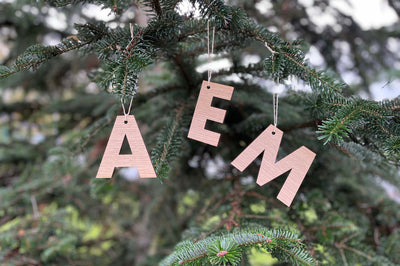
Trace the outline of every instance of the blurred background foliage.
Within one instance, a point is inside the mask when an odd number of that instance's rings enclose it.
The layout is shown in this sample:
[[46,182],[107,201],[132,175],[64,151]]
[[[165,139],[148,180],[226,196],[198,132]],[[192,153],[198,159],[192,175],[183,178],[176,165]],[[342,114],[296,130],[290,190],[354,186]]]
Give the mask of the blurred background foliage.
[[[0,1],[0,75],[8,76],[0,81],[0,261],[6,265],[155,265],[172,252],[177,243],[184,240],[203,239],[217,233],[224,235],[237,228],[263,227],[299,232],[310,254],[322,265],[400,265],[399,218],[400,101],[398,97],[400,85],[399,3],[393,0],[362,3],[367,6],[379,2],[375,15],[383,21],[357,17],[356,1],[351,1],[301,0],[231,0],[224,2],[190,1],[49,1],[35,3],[19,1]],[[287,87],[280,100],[279,126],[285,133],[281,144],[280,159],[303,144],[318,154],[290,209],[275,198],[286,177],[281,177],[262,187],[254,184],[260,161],[256,161],[241,175],[229,164],[273,119],[271,89],[275,86],[272,80],[270,53],[262,43],[243,37],[247,28],[238,25],[233,35],[222,27],[216,33],[217,56],[213,58],[213,81],[229,84],[236,88],[231,103],[217,101],[215,105],[228,110],[225,123],[209,126],[222,134],[220,145],[216,148],[189,140],[186,136],[202,79],[206,78],[206,42],[204,23],[200,18],[205,12],[233,12],[228,6],[238,6],[253,20],[289,43],[301,38],[300,47],[317,71],[328,69],[327,75],[340,83],[341,96],[324,94],[310,88],[314,80],[305,82],[293,75],[278,71]],[[139,75],[138,90],[134,100],[133,111],[160,180],[139,180],[135,169],[118,169],[111,180],[96,180],[95,175],[116,115],[122,114],[118,97],[136,93],[133,88]],[[342,128],[336,139],[325,145],[317,137],[329,133],[336,117],[346,116],[346,103],[357,104],[380,117],[359,115]],[[241,265],[286,264],[262,247],[254,247],[241,256]],[[128,23],[135,23],[135,33],[143,36],[133,61],[124,65],[118,58],[131,39]],[[127,92],[118,80],[110,83],[105,77],[115,69],[131,71]],[[19,57],[30,64],[29,71],[13,67],[14,61],[29,48],[28,58]],[[180,34],[200,29],[192,39]],[[96,45],[82,45],[82,40],[96,40]],[[216,16],[216,26],[226,23]],[[51,47],[46,55],[44,48],[34,43]],[[231,17],[230,24],[243,18]],[[94,27],[74,27],[75,23]],[[285,44],[276,39],[277,47]],[[60,55],[52,59],[56,50]],[[65,52],[83,46],[77,51]],[[387,98],[391,101],[376,102]]]

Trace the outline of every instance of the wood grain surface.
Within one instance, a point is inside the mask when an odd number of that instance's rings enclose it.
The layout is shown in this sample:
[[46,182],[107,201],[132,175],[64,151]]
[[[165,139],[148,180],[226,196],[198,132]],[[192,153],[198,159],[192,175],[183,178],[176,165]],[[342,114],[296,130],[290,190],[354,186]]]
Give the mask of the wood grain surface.
[[207,88],[208,83],[207,81],[203,81],[193,117],[192,120],[188,135],[188,138],[195,140],[214,146],[218,146],[219,141],[220,137],[220,133],[218,133],[205,129],[207,119],[208,120],[223,123],[225,117],[226,111],[222,109],[211,106],[213,97],[222,98],[220,99],[230,100],[232,96],[234,89],[233,87],[219,84],[217,83],[209,82],[209,88]]
[[[117,116],[115,123],[108,142],[100,165],[97,173],[96,178],[111,178],[115,167],[136,167],[138,171],[140,178],[157,178],[151,161],[145,146],[142,136],[140,132],[134,116],[130,115],[126,117],[126,124],[125,121],[125,116]],[[123,143],[125,135],[129,144],[132,154],[120,154],[121,147]]]
[[272,125],[270,125],[241,153],[237,156],[231,164],[239,170],[242,171],[247,168],[249,164],[255,160],[262,152],[264,152],[257,180],[257,184],[261,186],[269,182],[284,173],[290,170],[289,174],[279,193],[277,198],[289,207],[290,206],[314,159],[316,154],[304,146],[303,146],[280,160],[276,162],[278,152],[283,134],[283,132]]

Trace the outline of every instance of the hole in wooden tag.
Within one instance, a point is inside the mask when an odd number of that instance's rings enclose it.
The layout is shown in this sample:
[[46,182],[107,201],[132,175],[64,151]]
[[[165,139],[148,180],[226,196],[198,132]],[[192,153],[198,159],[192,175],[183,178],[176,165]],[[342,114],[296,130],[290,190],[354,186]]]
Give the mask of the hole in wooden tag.
[[124,124],[127,124],[129,122],[126,120],[125,119]]
[[119,153],[120,155],[123,154],[132,154],[132,150],[131,149],[128,141],[126,135],[125,136]]

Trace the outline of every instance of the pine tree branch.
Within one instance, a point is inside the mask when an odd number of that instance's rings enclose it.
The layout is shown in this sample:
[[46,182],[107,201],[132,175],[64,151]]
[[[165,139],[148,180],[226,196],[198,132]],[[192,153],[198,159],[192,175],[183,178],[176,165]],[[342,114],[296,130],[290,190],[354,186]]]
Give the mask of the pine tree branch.
[[101,39],[106,33],[102,26],[99,27],[91,24],[87,24],[85,25],[78,25],[79,35],[71,36],[63,40],[60,44],[53,46],[44,46],[40,44],[31,46],[21,55],[17,59],[14,65],[9,68],[5,66],[0,66],[0,79],[4,78],[23,70],[31,69],[35,69],[43,63],[51,59],[52,58],[67,52],[81,48]]
[[[296,235],[284,230],[272,231],[262,228],[256,229],[242,229],[236,232],[224,234],[220,236],[211,236],[195,242],[186,241],[179,246],[175,252],[164,259],[159,265],[171,265],[189,263],[209,262],[218,258],[223,254],[238,254],[237,258],[233,257],[228,261],[232,264],[236,264],[240,258],[240,253],[244,252],[254,247],[263,247],[276,256],[281,260],[286,261],[289,256],[295,263],[303,265],[314,265],[315,263],[312,257],[308,254],[300,240]],[[274,251],[278,250],[283,251],[285,255]]]
[[169,134],[169,135],[166,142],[163,146],[163,151],[160,158],[157,159],[155,163],[155,168],[157,174],[161,165],[165,162],[167,154],[171,146],[173,138],[174,135],[177,130],[180,123],[183,110],[183,106],[181,106],[176,112],[175,117],[170,130],[171,134]]
[[274,47],[272,43],[270,43],[270,41],[264,37],[257,31],[256,30],[250,31],[244,29],[239,31],[241,33],[260,41],[265,44],[269,49],[270,50],[283,55],[288,59],[295,64],[309,75],[314,77],[328,88],[335,92],[340,93],[341,91],[331,84],[323,79],[318,75],[316,71],[311,68],[306,66],[301,62],[295,59],[292,55],[285,52],[280,48],[278,47]]
[[159,0],[149,0],[152,2],[153,8],[156,13],[158,17],[162,17],[163,14],[161,6]]
[[304,260],[300,257],[296,255],[296,253],[291,251],[287,249],[282,246],[278,245],[276,245],[276,247],[288,254],[288,255],[292,257],[296,260],[306,265],[314,265],[310,263],[309,262]]
[[174,117],[173,117],[160,133],[158,139],[157,144],[151,152],[151,159],[152,159],[156,174],[160,181],[167,177],[170,168],[170,164],[176,157],[179,153],[183,140],[182,131],[182,127],[185,127],[188,121],[185,118],[185,114],[187,105],[182,103],[175,111]]

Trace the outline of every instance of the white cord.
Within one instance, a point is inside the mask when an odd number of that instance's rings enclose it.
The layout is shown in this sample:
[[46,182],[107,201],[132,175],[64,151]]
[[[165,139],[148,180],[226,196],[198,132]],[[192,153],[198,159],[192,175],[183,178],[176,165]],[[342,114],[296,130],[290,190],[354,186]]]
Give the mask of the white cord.
[[[128,112],[126,112],[123,99],[124,98],[123,95],[120,99],[123,111],[125,118],[125,122],[127,122],[127,117],[130,113],[132,105],[133,100],[133,96],[131,96],[131,98],[130,103],[128,108]],[[133,42],[134,38],[134,29],[132,23],[130,23],[129,26],[130,28],[131,40],[128,44],[126,48],[127,50],[132,42]],[[136,84],[137,84],[138,80],[136,80]],[[125,86],[124,89],[125,91]]]
[[[210,46],[210,42],[209,23],[209,19],[207,22],[207,32],[208,50],[208,87],[209,85],[210,80],[211,81],[212,74],[211,65],[210,67],[211,63]],[[213,55],[214,45],[215,29],[215,25],[213,28],[212,39],[211,55],[212,53]]]
[[274,123],[274,128],[273,133],[275,133],[275,129],[277,128],[278,114],[279,95],[278,93],[274,93],[273,96],[273,107]]
[[[127,116],[130,114],[133,100],[133,96],[132,95],[130,101],[127,113],[124,105],[123,97],[120,98],[123,111],[125,118],[125,122],[127,122]],[[137,89],[138,79],[136,81],[135,89]]]
[[132,105],[133,100],[133,96],[131,96],[131,98],[130,103],[128,108],[128,112],[125,111],[125,105],[124,107],[123,97],[121,97],[121,103],[123,111],[125,117],[125,121],[127,121],[127,117],[130,113]]

